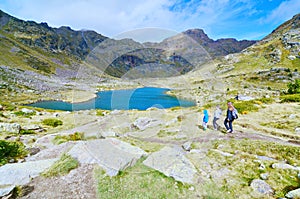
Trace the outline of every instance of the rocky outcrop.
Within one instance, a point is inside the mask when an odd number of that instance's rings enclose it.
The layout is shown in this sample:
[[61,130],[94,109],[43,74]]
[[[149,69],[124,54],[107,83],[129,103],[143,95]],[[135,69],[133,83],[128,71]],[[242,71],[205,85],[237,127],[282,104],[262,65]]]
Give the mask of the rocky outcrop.
[[108,175],[113,176],[117,175],[120,170],[124,170],[128,167],[133,166],[137,160],[146,155],[147,153],[141,149],[133,146],[127,143],[114,138],[109,138],[107,139],[96,140],[88,141],[82,141],[75,145],[68,153],[70,155],[78,160],[82,164],[97,164],[105,170]]
[[183,33],[193,39],[206,49],[209,54],[213,57],[219,56],[223,56],[234,53],[240,52],[244,49],[254,44],[257,41],[246,40],[238,41],[235,39],[231,38],[221,39],[215,40],[215,41],[209,38],[202,29],[191,29],[186,31]]
[[21,128],[20,124],[16,123],[0,123],[0,132],[4,132],[15,133],[19,133]]
[[185,156],[182,150],[179,148],[164,147],[164,148],[157,152],[152,153],[143,163],[147,166],[151,167],[152,168],[161,172],[167,176],[172,177],[176,180],[181,182],[188,183],[193,183],[193,180],[194,176],[197,172],[194,166]]

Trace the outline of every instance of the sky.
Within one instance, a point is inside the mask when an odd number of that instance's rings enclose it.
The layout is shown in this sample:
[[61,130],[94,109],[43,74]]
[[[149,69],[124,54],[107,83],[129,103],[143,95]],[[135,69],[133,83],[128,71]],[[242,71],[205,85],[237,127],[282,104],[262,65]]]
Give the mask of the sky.
[[113,38],[131,37],[136,40],[153,41],[158,41],[164,38],[189,29],[200,28],[204,30],[211,39],[228,38],[235,38],[239,40],[246,39],[260,39],[272,32],[277,27],[284,22],[290,19],[296,14],[300,13],[300,0],[125,0],[37,0],[0,0],[0,9],[9,14],[23,20],[29,20],[39,22],[45,22],[52,27],[68,26],[76,30],[88,29],[89,30],[94,30],[103,35]]

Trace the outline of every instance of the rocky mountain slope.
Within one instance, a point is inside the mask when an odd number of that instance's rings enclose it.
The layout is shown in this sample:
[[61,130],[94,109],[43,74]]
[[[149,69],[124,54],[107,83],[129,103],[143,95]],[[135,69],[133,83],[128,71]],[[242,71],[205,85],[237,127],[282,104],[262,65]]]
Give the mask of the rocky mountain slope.
[[[100,51],[104,51],[105,46],[99,44],[106,40],[110,39],[93,31],[75,31],[68,27],[52,28],[45,23],[38,23],[31,21],[25,21],[18,19],[0,11],[0,30],[2,46],[1,48],[3,59],[1,64],[11,64],[10,61],[19,66],[22,65],[41,71],[48,73],[55,73],[55,68],[59,66],[64,67],[78,61],[83,60],[92,53],[94,57],[97,51],[91,52],[96,47],[101,48]],[[126,45],[128,49],[123,54],[115,53],[109,59],[111,62],[99,67],[108,74],[118,77],[121,77],[133,68],[141,66],[143,74],[148,72],[149,74],[155,70],[154,74],[166,74],[165,76],[175,75],[167,72],[173,69],[177,75],[183,74],[192,70],[198,64],[205,63],[208,59],[207,57],[213,58],[231,53],[239,52],[254,43],[254,41],[238,41],[234,39],[222,39],[215,41],[211,40],[202,30],[197,29],[185,31],[182,35],[189,37],[202,47],[207,55],[203,56],[191,55],[185,52],[187,48],[192,48],[196,44],[191,45],[189,41],[186,45],[186,39],[182,40],[180,36],[169,38],[162,42],[157,44],[144,45],[137,42],[126,40],[122,41],[114,41],[114,49],[107,49],[118,51],[121,46]],[[93,65],[98,67],[102,64],[103,60],[97,61],[93,60]],[[169,46],[171,42],[177,46],[184,46],[184,48],[178,48],[174,49],[174,45]],[[101,53],[95,56],[101,59],[105,59]],[[16,58],[12,53],[18,54]],[[135,49],[133,46],[139,46]],[[150,69],[147,72],[146,68]]]

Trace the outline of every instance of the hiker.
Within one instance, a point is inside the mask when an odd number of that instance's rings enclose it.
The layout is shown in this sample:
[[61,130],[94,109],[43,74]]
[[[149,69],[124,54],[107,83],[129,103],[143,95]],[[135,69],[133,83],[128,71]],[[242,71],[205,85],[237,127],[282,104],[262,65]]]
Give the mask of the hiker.
[[202,127],[203,125],[203,127],[204,132],[207,128],[207,125],[209,118],[208,112],[205,108],[203,111],[204,116],[203,119]]
[[231,102],[228,102],[227,105],[228,106],[227,113],[226,117],[224,121],[224,124],[227,130],[227,133],[233,133],[233,131],[232,124],[234,120],[238,118],[237,110],[236,110]]
[[217,105],[215,110],[214,113],[213,124],[214,130],[218,130],[219,126],[217,123],[217,120],[219,120],[222,114],[222,111],[219,105]]

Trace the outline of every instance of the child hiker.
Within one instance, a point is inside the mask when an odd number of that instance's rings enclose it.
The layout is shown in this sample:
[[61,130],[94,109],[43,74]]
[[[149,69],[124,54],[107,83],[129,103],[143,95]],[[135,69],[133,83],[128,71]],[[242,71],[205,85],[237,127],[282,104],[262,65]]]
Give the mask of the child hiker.
[[205,108],[203,111],[204,116],[203,119],[202,127],[203,125],[203,127],[204,132],[207,128],[207,125],[209,118],[208,112]]
[[217,123],[217,120],[219,120],[222,114],[222,111],[219,105],[217,105],[215,110],[214,113],[213,124],[214,130],[218,130],[219,126]]

